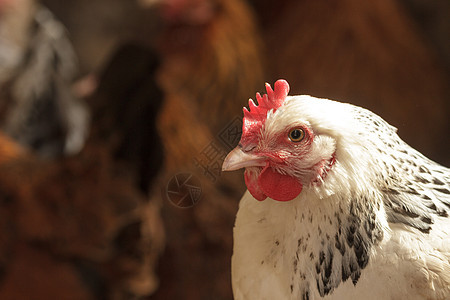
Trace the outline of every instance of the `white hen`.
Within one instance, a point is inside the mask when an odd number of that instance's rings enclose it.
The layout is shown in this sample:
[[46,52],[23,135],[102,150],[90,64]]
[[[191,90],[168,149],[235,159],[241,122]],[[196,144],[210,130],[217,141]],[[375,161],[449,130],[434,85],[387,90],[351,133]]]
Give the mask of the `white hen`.
[[402,141],[396,133],[396,129],[370,111],[348,104],[306,96],[287,96],[289,87],[286,81],[278,80],[273,90],[266,84],[267,94],[262,97],[257,93],[258,107],[250,100],[250,111],[244,109],[243,133],[240,144],[225,158],[223,170],[246,168],[245,178],[248,189],[241,200],[234,231],[234,252],[232,260],[232,280],[235,299],[450,299],[450,170],[431,161]]

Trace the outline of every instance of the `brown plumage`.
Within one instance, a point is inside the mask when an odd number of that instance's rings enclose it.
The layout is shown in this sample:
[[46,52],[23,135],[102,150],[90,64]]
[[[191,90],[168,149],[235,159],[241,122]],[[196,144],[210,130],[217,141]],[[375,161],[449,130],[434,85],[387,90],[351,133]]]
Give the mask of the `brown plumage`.
[[[224,1],[161,1],[161,14],[166,26],[159,40],[159,49],[162,59],[159,78],[166,95],[165,102],[159,117],[158,127],[165,149],[165,169],[160,182],[161,188],[153,195],[159,199],[170,178],[180,172],[187,172],[195,175],[202,183],[202,196],[196,207],[183,211],[166,201],[163,210],[168,238],[166,254],[161,260],[161,289],[155,294],[156,299],[202,299],[213,297],[226,299],[231,297],[229,266],[229,258],[232,243],[230,234],[237,205],[232,196],[241,193],[244,188],[237,174],[220,175],[220,163],[228,148],[219,139],[219,134],[234,118],[239,118],[243,99],[248,98],[263,78],[262,49],[254,17],[250,8],[242,0]],[[208,175],[206,168],[212,167],[200,162],[196,167],[195,160],[200,158],[211,142],[219,146],[211,153],[216,156],[217,168],[212,171],[213,177]]]
[[[77,155],[52,161],[42,160],[23,150],[12,141],[0,135],[0,213],[1,217],[0,261],[2,273],[0,280],[0,299],[25,298],[96,299],[102,298],[119,299],[147,296],[154,292],[158,284],[155,272],[156,262],[164,244],[164,232],[159,214],[158,204],[147,200],[144,179],[150,184],[159,168],[161,146],[157,139],[153,138],[151,149],[139,146],[146,143],[141,137],[152,137],[151,129],[135,126],[143,118],[152,129],[161,99],[161,92],[150,82],[156,66],[155,59],[147,51],[128,47],[121,53],[133,53],[139,67],[131,68],[137,76],[148,80],[117,87],[114,74],[123,75],[119,62],[124,57],[118,55],[107,69],[111,72],[101,78],[100,89],[90,100],[93,110],[94,121],[90,136],[84,149]],[[140,103],[141,109],[144,105],[143,99],[155,109],[135,111],[130,103]],[[142,164],[147,170],[138,168],[134,161],[143,162],[141,155],[150,158],[146,165]],[[24,267],[26,275],[22,278],[20,274]],[[27,289],[22,288],[26,280]],[[148,113],[144,117],[138,113]],[[142,153],[136,150],[149,151]]]
[[[163,63],[160,75],[162,84],[168,93],[175,94],[186,102],[194,106],[202,121],[212,129],[217,131],[223,128],[232,118],[236,117],[242,106],[242,100],[251,96],[251,88],[258,88],[258,81],[263,79],[262,45],[253,15],[249,7],[241,0],[224,1],[210,0],[192,1],[184,0],[186,7],[183,11],[170,14],[167,11],[165,19],[167,26],[160,40],[160,47]],[[206,6],[203,18],[199,16],[193,17],[191,11],[201,5]]]

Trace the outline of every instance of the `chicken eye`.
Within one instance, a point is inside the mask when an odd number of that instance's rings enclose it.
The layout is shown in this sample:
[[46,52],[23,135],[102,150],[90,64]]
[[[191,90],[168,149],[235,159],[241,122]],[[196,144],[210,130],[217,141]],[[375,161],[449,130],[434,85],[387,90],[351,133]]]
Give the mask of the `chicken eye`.
[[303,130],[298,128],[295,128],[290,131],[288,136],[291,141],[294,142],[299,142],[304,139],[305,134]]

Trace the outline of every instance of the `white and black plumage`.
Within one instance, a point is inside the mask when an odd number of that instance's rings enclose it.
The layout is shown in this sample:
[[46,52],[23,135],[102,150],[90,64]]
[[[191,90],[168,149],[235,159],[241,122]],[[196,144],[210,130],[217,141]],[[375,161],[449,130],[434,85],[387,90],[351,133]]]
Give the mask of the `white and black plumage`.
[[268,96],[257,95],[259,106],[250,105],[250,113],[244,109],[244,126],[240,145],[228,155],[223,166],[224,171],[246,167],[245,178],[248,189],[241,200],[234,230],[234,252],[232,260],[232,280],[235,299],[450,299],[450,170],[428,159],[402,141],[396,133],[396,129],[368,110],[348,104],[306,96],[287,96],[289,88],[286,81],[275,82],[275,92],[268,86]]
[[[86,105],[72,92],[72,85],[77,74],[77,58],[67,35],[66,29],[53,15],[49,10],[31,1],[12,1],[0,14],[0,26],[4,31],[0,30],[0,78],[1,98],[0,105],[2,113],[1,129],[21,144],[33,150],[38,154],[45,157],[73,154],[79,152],[83,146],[88,133],[89,121],[89,116]],[[6,34],[12,32],[16,34]]]

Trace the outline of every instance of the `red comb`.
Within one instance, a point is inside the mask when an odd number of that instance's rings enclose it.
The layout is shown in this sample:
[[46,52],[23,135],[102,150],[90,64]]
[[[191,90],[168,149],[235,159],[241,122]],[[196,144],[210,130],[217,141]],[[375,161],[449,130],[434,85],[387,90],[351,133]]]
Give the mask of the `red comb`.
[[253,100],[249,98],[249,109],[244,107],[243,112],[244,112],[243,125],[241,144],[249,142],[257,138],[257,133],[261,128],[267,117],[267,113],[271,110],[275,111],[282,106],[289,91],[289,85],[286,80],[280,79],[275,82],[273,90],[268,82],[265,84],[267,93],[262,96],[257,92],[256,97],[258,103],[257,107]]

